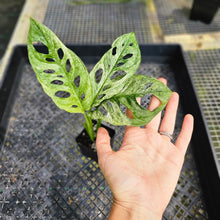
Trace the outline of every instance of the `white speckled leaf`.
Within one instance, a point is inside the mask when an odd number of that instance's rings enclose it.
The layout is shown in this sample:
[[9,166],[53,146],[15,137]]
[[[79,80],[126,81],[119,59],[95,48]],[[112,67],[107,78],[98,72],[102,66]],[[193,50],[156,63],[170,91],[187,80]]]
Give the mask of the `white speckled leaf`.
[[[31,23],[28,38],[28,52],[29,60],[44,90],[53,100],[58,107],[72,113],[83,113],[94,119],[101,119],[115,125],[127,125],[140,126],[146,124],[164,108],[169,99],[171,92],[163,83],[149,76],[135,75],[141,61],[141,57],[139,47],[134,33],[125,34],[116,39],[113,43],[111,49],[107,51],[89,74],[88,73],[84,64],[76,54],[64,46],[54,33],[45,26],[31,19]],[[148,110],[143,108],[136,102],[136,98],[145,96],[147,94],[153,94],[161,101],[161,105],[153,111]],[[134,116],[133,120],[127,117],[121,106],[129,108]],[[44,51],[40,50],[35,45],[36,41],[44,45]]]
[[[31,23],[28,38],[28,52],[29,60],[36,74],[38,79],[42,86],[46,94],[50,96],[58,107],[72,113],[82,113],[91,108],[93,94],[90,80],[89,75],[85,66],[82,61],[78,58],[76,54],[66,47],[61,42],[54,33],[45,26],[32,19],[31,18]],[[38,52],[35,48],[33,44],[37,42],[41,42],[46,47],[48,51],[46,53]]]
[[[120,93],[115,95],[109,99],[108,99],[103,102],[93,110],[90,114],[91,117],[97,119],[101,119],[112,124],[117,125],[122,125],[141,126],[146,124],[150,122],[159,112],[163,110],[169,99],[172,93],[168,87],[161,82],[154,78],[148,76],[138,75],[133,75],[127,82],[127,87],[123,88]],[[150,111],[142,107],[137,103],[136,98],[145,96],[147,94],[151,94],[155,96],[159,99],[161,103],[159,107],[152,111]],[[134,118],[132,119],[128,118],[125,113],[121,107],[121,105],[125,106],[130,109],[133,114]]]
[[[94,96],[93,107],[98,105],[105,100],[110,98],[119,93],[122,88],[126,86],[126,82],[131,76],[135,74],[140,64],[141,60],[141,56],[138,44],[135,37],[135,35],[132,31],[132,33],[125,34],[117,38],[113,43],[111,49],[106,52],[101,59],[95,66],[91,72],[90,76],[93,87],[93,92]],[[98,83],[97,80],[97,73],[100,73]]]

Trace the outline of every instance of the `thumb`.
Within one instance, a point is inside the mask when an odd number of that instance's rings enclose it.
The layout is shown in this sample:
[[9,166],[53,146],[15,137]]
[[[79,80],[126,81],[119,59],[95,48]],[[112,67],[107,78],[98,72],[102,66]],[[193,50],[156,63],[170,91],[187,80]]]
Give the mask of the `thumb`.
[[97,134],[96,145],[98,157],[99,158],[103,157],[106,153],[112,152],[111,146],[110,143],[110,137],[106,129],[102,127],[100,127]]

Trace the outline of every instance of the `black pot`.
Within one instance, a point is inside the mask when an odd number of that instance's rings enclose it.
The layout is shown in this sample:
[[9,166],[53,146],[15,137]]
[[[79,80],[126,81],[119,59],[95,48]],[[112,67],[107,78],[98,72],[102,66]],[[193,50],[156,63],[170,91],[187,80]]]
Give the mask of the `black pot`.
[[220,5],[220,0],[194,0],[191,11],[190,15],[190,19],[193,20],[199,20],[207,24],[210,24],[212,21],[214,17],[217,12]]
[[[76,137],[76,142],[77,142],[81,152],[84,156],[89,157],[93,160],[97,162],[98,162],[98,158],[96,149],[95,142],[92,142],[88,134],[85,129]],[[104,127],[108,132],[111,138],[111,146],[113,142],[113,138],[115,134],[115,131],[112,129],[102,124],[101,127]],[[93,121],[93,125],[95,126],[96,122],[97,121]]]

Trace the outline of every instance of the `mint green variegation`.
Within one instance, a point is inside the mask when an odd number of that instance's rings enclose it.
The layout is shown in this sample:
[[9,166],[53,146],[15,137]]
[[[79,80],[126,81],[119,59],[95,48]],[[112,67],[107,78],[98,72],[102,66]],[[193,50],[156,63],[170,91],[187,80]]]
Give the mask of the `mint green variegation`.
[[[164,108],[170,98],[171,92],[165,85],[156,79],[148,76],[139,75],[135,74],[141,62],[141,54],[134,33],[130,33],[122,35],[113,42],[112,46],[103,56],[93,69],[89,75],[86,67],[77,55],[66,47],[63,44],[52,31],[45,26],[32,19],[28,38],[28,54],[30,62],[46,94],[49,95],[57,106],[62,109],[72,113],[82,113],[86,120],[85,128],[93,141],[94,135],[91,119],[97,119],[106,121],[114,125],[123,125],[140,126],[146,124]],[[146,110],[137,103],[136,98],[145,96],[147,94],[151,94],[157,97],[160,101],[161,105],[153,111]],[[36,50],[34,46],[35,42],[40,42],[48,48],[48,53],[41,53]],[[134,117],[133,119],[128,118],[121,107],[122,105],[130,109]],[[61,96],[57,93],[65,93],[67,96]],[[62,52],[62,55],[58,54],[58,50]]]
[[[93,87],[94,100],[93,101],[93,106],[97,106],[103,101],[112,97],[120,92],[126,84],[126,82],[131,76],[135,74],[140,64],[141,58],[140,50],[135,37],[135,33],[129,33],[122,36],[116,39],[113,43],[111,49],[106,52],[101,59],[95,66],[91,72],[90,76]],[[96,84],[96,79],[95,74],[98,69],[102,69],[103,71],[102,77],[100,82]],[[111,80],[111,78],[116,71],[124,71],[125,73],[124,77],[120,78],[120,77]],[[122,58],[129,54],[133,56],[126,59]],[[99,95],[104,95],[104,98],[98,99]],[[117,54],[113,55],[114,49],[115,49]],[[117,65],[123,63],[123,65],[117,67]],[[103,91],[106,86],[108,89]]]
[[[89,114],[89,116],[95,119],[101,119],[114,125],[121,125],[126,124],[124,125],[139,126],[144,125],[150,122],[159,112],[163,110],[169,99],[171,94],[171,92],[168,87],[167,87],[161,82],[154,78],[148,76],[138,75],[134,75],[126,81],[126,86],[119,92],[121,93],[116,94],[112,97],[102,102],[94,111]],[[136,98],[145,96],[147,94],[151,94],[155,96],[159,99],[161,103],[159,107],[152,111],[146,110],[148,109],[143,108],[137,103]],[[134,118],[132,119],[128,118],[124,113],[120,106],[120,103],[130,109],[133,114]],[[104,108],[107,112],[107,114],[103,114],[103,111],[99,108]]]
[[[29,60],[36,74],[38,79],[42,86],[46,94],[50,96],[58,107],[69,112],[74,113],[82,113],[86,110],[89,110],[92,103],[93,92],[90,80],[89,75],[85,66],[78,56],[66,47],[63,44],[52,31],[42,24],[39,23],[32,19],[31,18],[31,23],[28,38],[28,52]],[[39,41],[45,45],[49,50],[49,54],[45,54],[37,52],[32,44]],[[57,97],[55,93],[59,91],[67,92],[71,95],[66,98]],[[78,75],[80,78],[80,83],[78,88],[74,83],[74,80]],[[62,59],[59,58],[58,53],[58,49],[62,49],[64,55]],[[52,84],[53,80],[58,80],[64,83],[61,85]],[[66,70],[66,65],[68,59],[71,65],[69,72]],[[47,70],[53,70],[56,72],[48,74],[43,72]],[[54,60],[54,62],[49,62],[45,59],[50,58]],[[82,101],[81,96],[85,93],[85,97]]]

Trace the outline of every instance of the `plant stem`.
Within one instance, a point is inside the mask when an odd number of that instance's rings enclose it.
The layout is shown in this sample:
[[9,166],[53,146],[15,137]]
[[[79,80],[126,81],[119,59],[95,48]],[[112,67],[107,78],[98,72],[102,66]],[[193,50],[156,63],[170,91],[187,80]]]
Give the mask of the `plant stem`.
[[94,142],[95,134],[94,133],[92,120],[88,115],[87,117],[86,113],[82,114],[84,115],[86,122],[84,125],[87,132],[89,136],[92,141],[93,142]]
[[99,127],[100,129],[101,125],[102,120],[100,119],[98,119],[97,123],[96,132],[97,134]]

